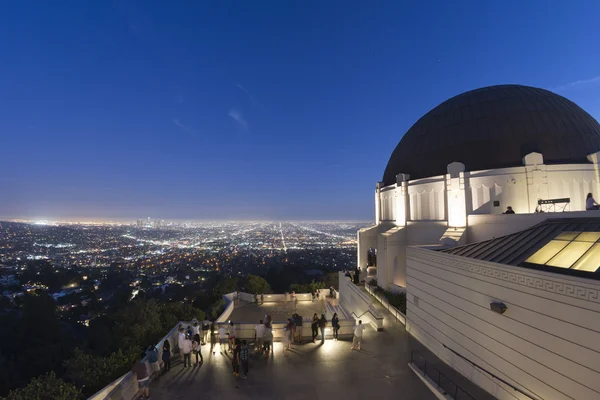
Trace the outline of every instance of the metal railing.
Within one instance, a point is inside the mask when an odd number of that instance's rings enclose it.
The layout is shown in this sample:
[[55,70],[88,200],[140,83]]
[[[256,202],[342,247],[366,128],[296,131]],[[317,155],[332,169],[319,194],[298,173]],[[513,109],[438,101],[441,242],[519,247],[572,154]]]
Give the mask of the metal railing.
[[422,372],[424,377],[427,377],[436,384],[438,388],[442,391],[444,395],[449,395],[455,400],[476,400],[475,398],[435,367],[427,363],[427,360],[414,351],[411,351],[411,363],[415,366]]
[[374,288],[365,282],[365,290],[381,303],[383,307],[387,309],[390,313],[396,320],[406,326],[406,315],[394,306],[383,296],[382,296],[373,289]]
[[532,395],[515,386],[503,379],[497,376],[486,369],[475,363],[467,358],[444,344],[442,344],[445,348],[464,360],[485,373],[497,380],[508,386],[514,390],[533,400],[538,400],[537,395]]

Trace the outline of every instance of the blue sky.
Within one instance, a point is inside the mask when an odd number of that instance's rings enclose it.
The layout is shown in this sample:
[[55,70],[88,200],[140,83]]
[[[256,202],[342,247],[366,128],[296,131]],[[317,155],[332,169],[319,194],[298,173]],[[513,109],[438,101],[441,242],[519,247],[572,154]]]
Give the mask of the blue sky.
[[449,2],[248,1],[184,2],[176,1],[21,1],[4,3],[0,18],[0,217],[88,218],[291,219],[371,219],[373,214],[373,189],[401,135],[422,115],[447,98],[473,88],[500,83],[518,83],[546,88],[572,99],[598,119],[600,115],[600,54],[596,48],[600,37],[599,2],[518,1],[496,2],[467,1]]

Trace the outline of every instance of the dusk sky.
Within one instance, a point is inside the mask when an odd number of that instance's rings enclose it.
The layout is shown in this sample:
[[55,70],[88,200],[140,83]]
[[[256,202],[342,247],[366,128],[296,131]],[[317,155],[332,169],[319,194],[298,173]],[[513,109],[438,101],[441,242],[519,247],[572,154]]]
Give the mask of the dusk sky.
[[517,83],[550,89],[574,101],[596,118],[600,118],[600,22],[600,2],[516,1],[441,1],[437,2],[279,1],[28,1],[3,2],[0,25],[0,217],[116,219],[156,218],[169,219],[372,219],[375,182],[380,181],[391,151],[417,118],[451,96],[486,85]]

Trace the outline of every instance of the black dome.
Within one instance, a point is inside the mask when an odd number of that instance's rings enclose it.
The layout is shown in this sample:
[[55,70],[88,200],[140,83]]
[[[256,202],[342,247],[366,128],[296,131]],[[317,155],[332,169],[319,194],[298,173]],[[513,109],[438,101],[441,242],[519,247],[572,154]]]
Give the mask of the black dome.
[[409,173],[410,180],[446,174],[448,164],[456,161],[464,163],[467,171],[501,168],[522,165],[522,158],[529,153],[538,152],[543,155],[545,164],[569,163],[588,163],[586,155],[600,151],[600,124],[586,112],[570,100],[544,89],[517,85],[497,85],[469,91],[445,101],[418,120],[403,137],[391,155],[383,176],[384,186],[394,184],[398,173]]

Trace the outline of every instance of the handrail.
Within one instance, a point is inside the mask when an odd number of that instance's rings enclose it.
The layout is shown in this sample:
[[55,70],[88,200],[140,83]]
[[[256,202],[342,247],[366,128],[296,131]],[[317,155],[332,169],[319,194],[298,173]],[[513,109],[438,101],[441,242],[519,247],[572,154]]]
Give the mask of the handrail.
[[489,375],[499,381],[510,387],[514,390],[533,400],[541,400],[541,397],[534,397],[520,389],[503,379],[499,377],[472,361],[467,358],[444,344],[441,345],[445,348],[466,361]]
[[446,390],[441,386],[441,378],[442,376],[449,382],[454,386],[454,393],[452,398],[455,400],[459,400],[458,395],[463,392],[468,398],[472,400],[476,400],[474,397],[461,387],[459,386],[452,380],[438,369],[430,365],[429,368],[434,370],[437,374],[437,381],[434,381],[434,377],[430,377],[427,373],[427,360],[423,357],[416,351],[411,351],[411,357],[410,362],[418,367],[419,367],[414,361],[414,354],[424,361],[424,366],[422,370],[423,376],[427,376],[436,383],[439,389],[444,390],[444,394],[446,394]]
[[[396,320],[406,326],[406,315],[401,311],[389,302],[389,301],[385,296],[381,296],[375,291],[371,285],[365,283],[365,288],[367,292],[378,300],[381,305],[385,307]],[[401,318],[397,315],[400,314]]]

